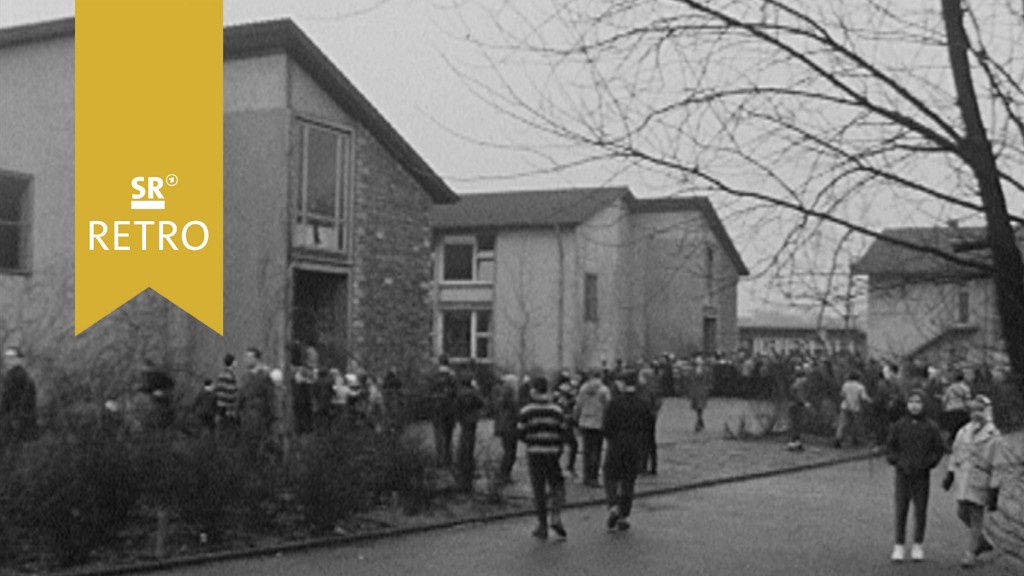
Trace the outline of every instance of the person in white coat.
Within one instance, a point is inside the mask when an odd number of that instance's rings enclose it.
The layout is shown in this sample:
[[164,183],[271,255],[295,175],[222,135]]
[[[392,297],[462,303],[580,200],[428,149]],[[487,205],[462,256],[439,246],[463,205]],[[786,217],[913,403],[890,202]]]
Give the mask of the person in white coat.
[[998,496],[997,486],[992,473],[1000,435],[992,420],[991,400],[987,397],[979,394],[969,404],[972,419],[957,432],[948,463],[948,471],[942,487],[948,491],[951,487],[957,503],[957,515],[968,528],[968,545],[960,565],[967,567],[974,565],[979,554],[993,549],[983,534],[982,529],[985,510],[995,508]]

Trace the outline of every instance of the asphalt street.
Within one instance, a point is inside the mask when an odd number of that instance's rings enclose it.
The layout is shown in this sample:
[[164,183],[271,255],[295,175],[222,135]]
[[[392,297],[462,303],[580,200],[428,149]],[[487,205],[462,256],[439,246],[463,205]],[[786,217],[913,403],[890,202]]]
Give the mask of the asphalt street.
[[530,535],[535,520],[526,517],[280,556],[202,565],[172,572],[183,575],[405,575],[468,575],[499,574],[536,576],[573,574],[774,575],[936,575],[951,574],[1004,575],[1014,573],[1008,564],[988,559],[967,573],[958,566],[964,536],[949,495],[939,488],[940,473],[934,473],[925,562],[894,565],[889,560],[892,543],[892,470],[878,459],[798,473],[638,500],[631,531],[609,534],[604,525],[606,514],[602,506],[571,510],[564,517],[570,535],[566,542],[534,540]]

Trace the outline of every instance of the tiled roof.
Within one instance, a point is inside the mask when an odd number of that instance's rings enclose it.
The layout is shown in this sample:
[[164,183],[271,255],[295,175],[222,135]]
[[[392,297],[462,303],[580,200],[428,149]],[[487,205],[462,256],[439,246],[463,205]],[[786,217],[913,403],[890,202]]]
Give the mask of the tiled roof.
[[[984,272],[974,267],[958,264],[935,255],[884,240],[878,239],[869,248],[862,258],[851,266],[855,274],[913,277],[941,277],[966,278],[982,276]],[[985,240],[986,229],[979,227],[929,227],[925,228],[904,228],[886,229],[881,233],[885,236],[915,245],[933,248],[961,259],[987,264],[989,260],[986,250],[955,251],[958,246],[977,246]]]
[[460,195],[460,201],[456,204],[432,207],[431,224],[435,229],[516,228],[546,227],[557,225],[573,226],[583,222],[599,211],[621,198],[633,198],[627,187],[601,187],[597,188],[576,188],[468,194]]
[[[435,203],[449,203],[458,201],[458,197],[371,103],[356,88],[302,30],[292,20],[284,19],[225,27],[224,38],[224,56],[226,60],[252,57],[265,54],[284,53],[301,66],[338,104],[366,127],[373,135],[428,193]],[[56,38],[74,36],[76,23],[73,18],[0,29],[0,49],[7,47],[38,42]]]

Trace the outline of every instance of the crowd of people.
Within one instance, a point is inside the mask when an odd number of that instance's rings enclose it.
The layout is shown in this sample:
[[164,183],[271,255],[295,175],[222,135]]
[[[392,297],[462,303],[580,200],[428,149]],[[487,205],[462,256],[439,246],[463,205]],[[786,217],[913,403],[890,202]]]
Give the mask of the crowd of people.
[[[635,481],[640,473],[658,474],[657,423],[664,396],[685,393],[695,414],[694,433],[705,430],[704,411],[712,391],[725,391],[747,397],[781,399],[789,406],[790,451],[801,451],[812,421],[827,423],[835,447],[873,443],[895,468],[895,540],[892,561],[906,559],[906,524],[910,508],[914,509],[915,526],[909,556],[922,561],[931,471],[948,455],[943,487],[954,492],[958,516],[967,528],[968,542],[962,563],[967,567],[991,547],[980,531],[985,511],[997,505],[1000,479],[993,472],[999,432],[992,420],[992,373],[984,367],[957,366],[941,370],[919,362],[899,366],[863,360],[852,354],[807,356],[800,353],[784,355],[696,356],[687,360],[666,354],[654,361],[575,372],[565,369],[552,378],[505,374],[485,393],[475,366],[456,370],[444,355],[425,386],[426,411],[431,419],[437,467],[451,469],[458,490],[471,491],[476,473],[477,423],[489,409],[502,450],[495,478],[498,487],[510,484],[519,443],[524,443],[538,523],[533,533],[537,538],[568,537],[560,513],[565,500],[565,474],[576,477],[579,460],[584,486],[604,488],[608,506],[607,528],[619,531],[629,529]],[[226,354],[216,376],[206,379],[188,414],[199,431],[215,434],[238,430],[245,437],[261,438],[264,453],[281,452],[286,410],[290,410],[292,437],[325,430],[338,421],[355,422],[379,432],[398,429],[402,384],[393,368],[380,379],[363,372],[344,374],[337,368],[322,367],[316,347],[293,347],[287,384],[284,370],[267,367],[258,348],[247,348],[240,368],[234,354]],[[0,413],[0,446],[29,441],[38,434],[36,387],[26,368],[23,350],[10,346],[4,350]],[[148,415],[141,425],[165,429],[181,417],[172,378],[151,362],[144,362],[137,392],[148,398]],[[111,400],[106,407],[111,413],[126,409]],[[285,386],[290,387],[290,405],[283,402]]]

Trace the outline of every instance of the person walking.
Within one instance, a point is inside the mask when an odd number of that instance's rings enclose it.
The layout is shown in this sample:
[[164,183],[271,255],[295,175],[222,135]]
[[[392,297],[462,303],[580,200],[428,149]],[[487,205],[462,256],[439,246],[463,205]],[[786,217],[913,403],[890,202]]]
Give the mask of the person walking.
[[640,469],[641,473],[657,474],[657,446],[656,429],[658,416],[663,403],[663,395],[659,385],[659,381],[653,369],[644,367],[639,373],[638,378],[639,392],[648,410],[648,417],[645,423],[645,440],[640,459]]
[[865,405],[872,402],[861,379],[860,372],[852,371],[841,389],[841,399],[839,419],[834,444],[836,448],[841,448],[846,438],[851,435],[853,446],[858,446],[863,438]]
[[480,394],[478,385],[473,375],[469,374],[458,383],[455,401],[455,415],[459,428],[459,434],[455,460],[456,486],[459,491],[468,493],[472,491],[475,472],[475,453],[477,425],[484,407],[483,399]]
[[635,374],[629,373],[619,377],[616,383],[622,392],[610,400],[604,418],[603,429],[608,445],[604,466],[604,480],[609,514],[606,524],[609,530],[628,530],[634,492],[634,488],[647,431],[648,408],[637,393]]
[[942,410],[939,421],[940,426],[945,433],[948,440],[952,441],[958,430],[970,420],[968,405],[972,397],[972,391],[965,381],[963,371],[957,369],[953,375],[953,382],[948,385],[941,394]]
[[24,354],[20,348],[12,346],[5,349],[3,355],[3,377],[0,386],[0,448],[7,443],[20,443],[32,440],[35,436],[37,425],[37,390],[34,382],[24,367],[25,359]]
[[520,408],[520,387],[519,378],[513,374],[507,374],[502,377],[499,385],[496,389],[493,403],[494,409],[494,435],[500,439],[502,454],[496,480],[501,487],[510,483],[512,471],[516,458],[517,445],[518,441],[517,424]]
[[913,502],[915,527],[911,555],[912,561],[924,561],[923,544],[925,533],[930,485],[930,471],[939,463],[945,452],[945,444],[938,425],[927,417],[924,410],[924,391],[916,390],[909,394],[906,404],[907,414],[891,427],[886,444],[886,459],[895,468],[895,543],[891,556],[891,561],[900,562],[905,559],[906,527],[909,508]]
[[452,443],[455,424],[455,398],[457,390],[456,376],[450,365],[448,357],[443,354],[438,359],[438,366],[430,381],[430,397],[432,408],[432,421],[437,462],[438,467],[449,467],[452,463]]
[[[521,409],[518,424],[519,437],[526,445],[527,459],[538,523],[532,535],[539,539],[547,539],[549,527],[561,540],[568,536],[561,519],[561,511],[565,497],[565,483],[559,463],[564,441],[565,417],[560,408],[554,401],[548,380],[542,376],[530,380],[530,401]],[[548,505],[549,494],[551,502],[550,511]]]
[[568,456],[565,469],[571,477],[576,478],[575,464],[579,448],[579,443],[576,435],[575,406],[580,384],[579,375],[569,373],[568,369],[559,375],[558,382],[555,391],[556,402],[562,410],[566,420],[565,446],[568,452]]
[[694,431],[698,433],[703,431],[706,427],[704,421],[703,414],[713,387],[713,368],[710,362],[705,360],[704,357],[698,355],[694,361],[694,373],[689,391],[690,396],[691,406],[696,415],[696,420]]
[[948,463],[948,471],[943,483],[944,490],[952,490],[957,503],[957,515],[968,529],[967,546],[961,561],[961,566],[970,567],[974,565],[979,554],[992,550],[992,546],[981,532],[986,508],[996,510],[999,493],[993,475],[994,460],[1001,434],[992,421],[991,400],[987,397],[979,394],[969,403],[970,421],[957,432]]
[[796,452],[803,451],[802,436],[808,414],[812,407],[810,400],[810,383],[805,373],[810,369],[810,365],[796,365],[795,370],[795,377],[790,389],[790,403],[789,407],[790,427],[790,441],[786,446],[786,450]]
[[603,431],[605,410],[611,399],[611,392],[603,382],[601,370],[594,370],[578,392],[575,408],[575,420],[581,432],[583,443],[583,482],[586,487],[599,487],[598,477],[604,440]]

